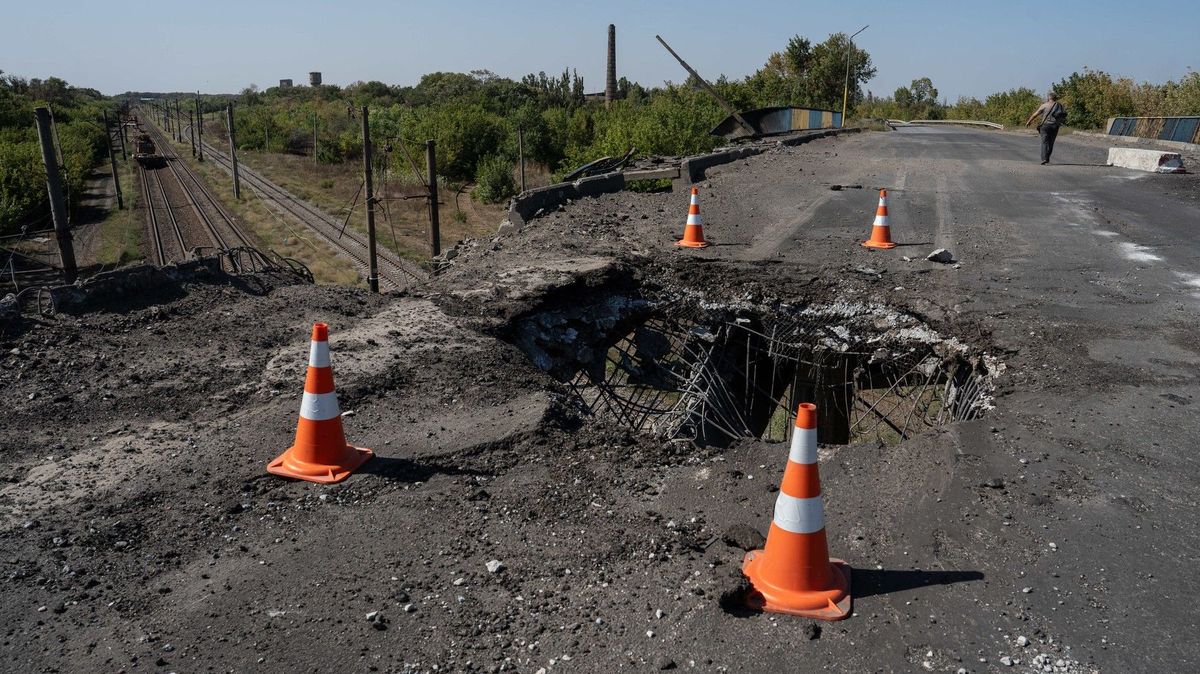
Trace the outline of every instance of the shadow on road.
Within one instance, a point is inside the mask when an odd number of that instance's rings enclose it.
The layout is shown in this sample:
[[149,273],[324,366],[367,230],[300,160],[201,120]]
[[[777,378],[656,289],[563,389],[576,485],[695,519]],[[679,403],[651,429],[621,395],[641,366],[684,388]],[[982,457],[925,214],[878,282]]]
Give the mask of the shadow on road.
[[356,472],[360,474],[370,474],[390,480],[409,482],[424,482],[436,474],[453,475],[479,475],[491,477],[491,473],[448,465],[442,465],[431,463],[420,463],[403,458],[383,457],[377,455],[368,461]]
[[852,594],[857,599],[900,591],[925,587],[975,581],[984,579],[984,573],[976,571],[941,571],[853,569],[852,576]]

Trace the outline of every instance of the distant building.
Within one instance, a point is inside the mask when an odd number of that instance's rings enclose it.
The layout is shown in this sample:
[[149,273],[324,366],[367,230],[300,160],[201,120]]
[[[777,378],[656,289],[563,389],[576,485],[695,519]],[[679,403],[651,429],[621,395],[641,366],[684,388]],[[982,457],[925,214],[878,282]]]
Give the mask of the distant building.
[[322,76],[321,72],[315,71],[309,73],[309,80],[310,86],[316,87],[322,85]]
[[293,85],[293,79],[279,79],[279,88],[291,88]]

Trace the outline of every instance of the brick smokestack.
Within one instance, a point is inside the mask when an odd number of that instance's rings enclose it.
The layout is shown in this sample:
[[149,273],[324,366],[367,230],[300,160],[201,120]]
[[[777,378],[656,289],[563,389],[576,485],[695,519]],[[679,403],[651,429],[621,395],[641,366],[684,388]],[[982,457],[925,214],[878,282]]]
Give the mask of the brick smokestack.
[[607,63],[605,98],[606,107],[611,106],[611,104],[617,97],[616,54],[616,36],[615,25],[611,24],[608,27],[608,40]]

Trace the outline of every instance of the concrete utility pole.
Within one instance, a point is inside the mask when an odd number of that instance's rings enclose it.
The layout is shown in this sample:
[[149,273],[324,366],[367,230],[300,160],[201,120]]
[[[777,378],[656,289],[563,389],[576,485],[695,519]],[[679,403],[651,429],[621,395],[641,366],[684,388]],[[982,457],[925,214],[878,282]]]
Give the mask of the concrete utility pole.
[[73,249],[72,238],[69,228],[58,163],[52,138],[50,111],[45,107],[37,107],[35,112],[41,151],[47,177],[47,185],[53,221],[66,283],[71,284],[77,280],[77,267]]
[[361,119],[362,127],[364,172],[364,179],[366,194],[366,212],[368,232],[369,266],[368,284],[371,292],[379,293],[379,285],[376,252],[375,210],[375,201],[373,191],[372,156],[367,106],[361,106],[362,115]]
[[317,150],[318,146],[318,117],[314,111],[313,122],[313,151],[314,163],[318,163],[318,154]]
[[610,108],[613,101],[616,100],[617,81],[616,74],[616,38],[615,25],[611,23],[608,27],[608,43],[605,98],[605,106]]
[[195,107],[197,124],[196,125],[197,147],[197,155],[199,163],[204,161],[203,148],[203,117],[200,104],[199,94],[198,91],[195,100]]
[[848,90],[850,79],[850,70],[851,56],[853,52],[853,38],[867,29],[870,25],[865,25],[864,27],[852,35],[848,39],[848,43],[846,63],[846,70],[844,94],[841,123],[840,126],[844,128],[845,124],[848,104]]
[[180,113],[179,100],[175,99],[174,103],[177,134],[178,142],[182,143],[182,127],[181,125],[182,117]]
[[518,148],[520,171],[520,182],[521,192],[526,192],[526,176],[525,157],[523,149],[523,129],[519,126],[517,132],[518,144]]
[[105,134],[107,147],[114,184],[115,188],[117,204],[119,210],[124,208],[123,199],[119,178],[118,169],[113,148],[112,135],[106,111],[102,111]]
[[227,107],[227,119],[229,138],[234,190],[235,199],[240,201],[240,183],[235,139],[234,122],[233,104],[231,101]]
[[436,174],[436,152],[434,140],[426,140],[427,159],[429,206],[431,249],[431,257],[439,256],[441,251],[440,240],[440,227],[438,205],[438,190]]
[[189,136],[191,147],[191,152],[194,158],[197,152],[196,143],[196,133],[194,115],[192,111],[189,111]]
[[739,114],[728,102],[724,100],[710,84],[703,78],[669,46],[661,36],[656,35],[656,38],[664,47],[696,80],[735,120],[751,137],[758,137],[760,132]]

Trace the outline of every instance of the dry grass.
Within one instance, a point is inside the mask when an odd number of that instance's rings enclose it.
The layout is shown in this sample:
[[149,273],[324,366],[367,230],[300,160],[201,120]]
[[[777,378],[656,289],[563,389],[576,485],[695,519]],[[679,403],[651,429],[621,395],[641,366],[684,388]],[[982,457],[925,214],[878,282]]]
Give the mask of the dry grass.
[[99,225],[99,240],[95,247],[95,262],[106,267],[114,267],[144,258],[144,214],[139,209],[142,196],[136,169],[137,164],[131,158],[118,164],[125,206],[123,210],[112,210]]
[[[335,165],[314,163],[311,157],[272,153],[247,152],[239,155],[240,160],[299,197],[308,200],[340,220],[350,216],[349,225],[364,235],[367,231],[362,182],[361,164],[350,162]],[[375,195],[382,200],[376,212],[376,227],[379,244],[400,256],[421,263],[428,261],[430,250],[427,204],[424,198],[404,199],[405,195],[422,197],[425,189],[410,172],[400,176],[393,172],[375,176]],[[484,205],[473,200],[467,191],[455,192],[443,188],[439,193],[441,238],[443,250],[466,238],[477,238],[493,234],[504,216],[504,204]]]

